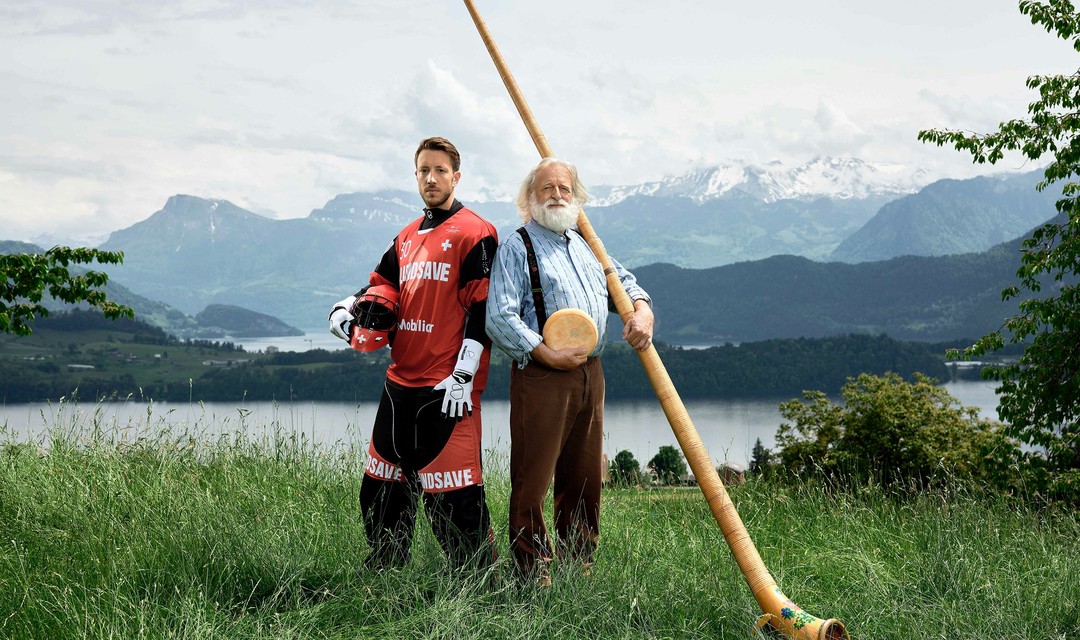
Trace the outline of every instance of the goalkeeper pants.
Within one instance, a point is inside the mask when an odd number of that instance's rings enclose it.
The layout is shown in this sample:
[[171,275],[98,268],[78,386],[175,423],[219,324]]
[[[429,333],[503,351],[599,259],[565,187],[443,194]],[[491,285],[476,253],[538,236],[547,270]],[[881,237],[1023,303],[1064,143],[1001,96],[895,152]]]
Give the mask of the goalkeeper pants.
[[486,503],[481,464],[481,427],[479,391],[473,394],[473,414],[459,421],[441,416],[441,406],[444,392],[425,388],[407,388],[387,380],[377,412],[360,492],[360,501],[367,538],[372,551],[367,562],[377,568],[404,565],[409,560],[419,496],[423,496],[424,508],[436,538],[453,566],[485,566],[495,559],[493,532]]

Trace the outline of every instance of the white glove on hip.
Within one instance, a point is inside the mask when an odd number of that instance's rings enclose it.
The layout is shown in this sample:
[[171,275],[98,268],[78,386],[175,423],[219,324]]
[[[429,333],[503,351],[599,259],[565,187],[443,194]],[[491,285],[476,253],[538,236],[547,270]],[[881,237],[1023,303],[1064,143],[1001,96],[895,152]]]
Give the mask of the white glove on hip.
[[467,414],[471,416],[472,412],[472,400],[473,380],[480,363],[481,355],[484,348],[479,342],[471,339],[465,339],[462,344],[453,373],[434,387],[434,390],[445,390],[441,410],[444,416],[454,418],[460,421]]
[[356,296],[351,296],[334,305],[329,316],[330,332],[334,335],[346,341],[350,340],[350,329],[349,325],[354,321],[354,317],[350,311],[356,299]]

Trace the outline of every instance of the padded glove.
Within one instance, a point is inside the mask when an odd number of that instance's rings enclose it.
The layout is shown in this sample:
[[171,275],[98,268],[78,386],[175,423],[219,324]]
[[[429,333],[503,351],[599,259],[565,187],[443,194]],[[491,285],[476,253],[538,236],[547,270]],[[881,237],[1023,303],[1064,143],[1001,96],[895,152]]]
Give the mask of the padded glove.
[[453,373],[434,387],[434,390],[445,390],[441,410],[445,417],[455,418],[459,421],[465,417],[466,413],[471,416],[472,412],[472,400],[473,380],[480,363],[483,346],[477,341],[470,339],[465,339],[462,344]]
[[356,299],[356,296],[351,296],[334,305],[329,316],[330,332],[334,335],[346,341],[350,341],[350,323],[354,322],[354,317],[350,311]]

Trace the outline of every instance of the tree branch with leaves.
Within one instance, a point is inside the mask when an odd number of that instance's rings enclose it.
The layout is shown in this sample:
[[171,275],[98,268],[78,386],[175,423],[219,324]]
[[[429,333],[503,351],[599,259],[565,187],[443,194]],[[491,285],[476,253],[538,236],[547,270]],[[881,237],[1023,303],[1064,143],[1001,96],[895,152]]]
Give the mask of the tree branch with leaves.
[[[1009,423],[1008,434],[1039,449],[1022,462],[1038,470],[1048,495],[1080,501],[1080,187],[1075,180],[1080,173],[1080,70],[1070,75],[1033,76],[1027,79],[1027,88],[1038,91],[1038,99],[1028,105],[1028,118],[1003,121],[995,133],[981,134],[952,130],[923,130],[917,139],[969,153],[975,163],[996,163],[1013,150],[1031,161],[1053,156],[1037,188],[1041,190],[1063,180],[1062,197],[1056,204],[1058,215],[1023,241],[1017,277],[1019,282],[1002,290],[1003,301],[1022,297],[1017,314],[962,352],[951,352],[949,356],[971,359],[999,350],[1007,343],[1025,343],[1025,351],[1017,362],[985,367],[982,377],[999,382],[999,416]],[[1036,25],[1069,42],[1075,51],[1080,52],[1080,15],[1069,0],[1023,1],[1018,8]]]
[[50,311],[40,303],[46,294],[60,301],[73,304],[84,302],[101,310],[106,318],[134,317],[132,309],[109,300],[102,288],[108,283],[108,276],[103,272],[93,270],[72,274],[68,266],[97,262],[103,264],[122,264],[124,253],[85,248],[75,248],[58,246],[41,253],[22,253],[0,254],[0,332],[26,336],[32,333],[30,324],[37,317],[47,317]]

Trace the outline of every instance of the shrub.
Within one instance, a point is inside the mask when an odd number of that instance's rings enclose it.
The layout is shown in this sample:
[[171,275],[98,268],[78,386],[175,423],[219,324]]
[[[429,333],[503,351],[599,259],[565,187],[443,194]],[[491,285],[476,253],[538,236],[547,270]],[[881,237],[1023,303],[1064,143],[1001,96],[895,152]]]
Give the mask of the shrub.
[[834,403],[819,391],[805,391],[802,400],[796,399],[781,404],[780,411],[786,422],[780,426],[776,439],[782,468],[797,476],[821,474],[833,480],[848,479],[859,481],[872,478],[887,486],[903,482],[922,488],[943,477],[988,483],[1003,488],[1014,487],[1018,482],[1008,474],[1015,471],[1021,455],[1017,445],[1002,434],[1002,424],[979,418],[977,408],[960,406],[959,401],[928,377],[917,373],[915,382],[906,382],[897,374],[889,373],[884,376],[861,375],[847,382],[841,392],[843,403]]
[[687,467],[681,452],[676,447],[664,444],[650,461],[648,467],[658,483],[667,485],[679,483],[688,473]]
[[640,466],[638,462],[634,457],[632,452],[628,450],[623,450],[618,452],[609,467],[609,473],[612,484],[619,486],[629,486],[641,484],[642,477]]

